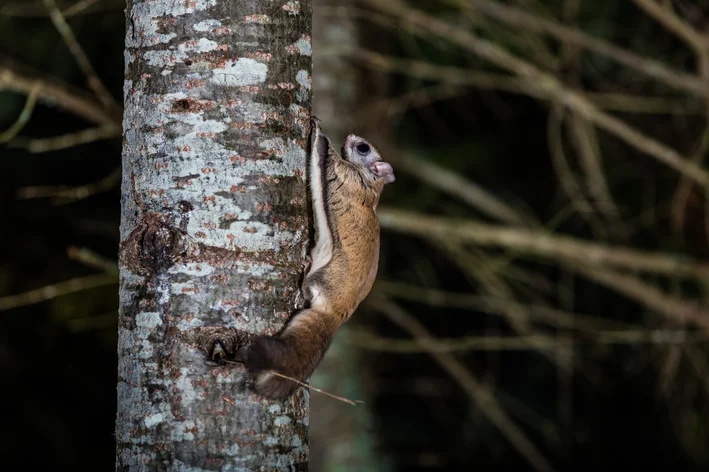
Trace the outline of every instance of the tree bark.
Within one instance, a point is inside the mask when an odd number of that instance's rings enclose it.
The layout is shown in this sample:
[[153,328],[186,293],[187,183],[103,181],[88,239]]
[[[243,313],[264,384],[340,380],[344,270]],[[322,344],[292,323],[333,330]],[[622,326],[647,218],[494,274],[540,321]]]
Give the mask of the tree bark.
[[215,364],[207,358],[211,348],[236,354],[254,334],[278,332],[296,308],[303,257],[307,252],[308,226],[305,169],[311,93],[311,1],[129,0],[127,5],[126,64],[120,267],[121,273],[118,356],[117,470],[179,470],[280,471],[307,470],[308,392],[302,388],[286,401],[267,401],[252,392],[249,377],[242,366]]

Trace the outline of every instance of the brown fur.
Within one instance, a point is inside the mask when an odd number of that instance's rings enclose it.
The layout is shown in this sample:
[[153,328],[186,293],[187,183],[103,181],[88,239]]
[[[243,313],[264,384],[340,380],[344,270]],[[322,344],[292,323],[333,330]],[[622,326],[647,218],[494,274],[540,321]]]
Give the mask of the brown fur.
[[[320,129],[318,120],[313,119],[311,133],[311,164],[319,167],[322,186],[322,203],[313,195],[313,205],[324,205],[327,223],[319,226],[316,216],[316,246],[312,252],[314,267],[305,277],[303,289],[311,307],[296,314],[283,332],[277,337],[262,336],[256,340],[248,355],[247,367],[257,374],[255,388],[262,395],[272,398],[286,397],[298,387],[297,383],[263,372],[272,370],[303,381],[310,377],[324,355],[340,325],[351,317],[357,307],[370,291],[376,277],[379,252],[379,223],[375,212],[384,184],[394,180],[390,165],[382,162],[377,150],[370,144],[372,152],[363,157],[355,151],[356,144],[367,142],[350,134],[343,150],[344,159],[336,153]],[[324,265],[316,268],[323,246],[318,238],[322,230],[328,232],[332,243],[330,260]],[[318,192],[317,186],[311,182],[311,192]],[[384,166],[384,173],[380,172],[376,165]]]

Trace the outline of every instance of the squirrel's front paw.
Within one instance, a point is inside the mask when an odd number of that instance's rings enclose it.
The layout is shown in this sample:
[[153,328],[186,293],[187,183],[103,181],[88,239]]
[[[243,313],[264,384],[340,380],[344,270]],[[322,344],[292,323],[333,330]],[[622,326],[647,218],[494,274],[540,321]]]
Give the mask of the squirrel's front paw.
[[198,335],[198,343],[202,351],[205,352],[208,358],[213,361],[222,364],[228,360],[234,360],[237,354],[247,343],[249,334],[232,328],[220,328],[210,327],[201,329]]
[[310,255],[306,255],[303,259],[302,263],[303,271],[306,275],[307,275],[310,270],[312,266],[312,259]]

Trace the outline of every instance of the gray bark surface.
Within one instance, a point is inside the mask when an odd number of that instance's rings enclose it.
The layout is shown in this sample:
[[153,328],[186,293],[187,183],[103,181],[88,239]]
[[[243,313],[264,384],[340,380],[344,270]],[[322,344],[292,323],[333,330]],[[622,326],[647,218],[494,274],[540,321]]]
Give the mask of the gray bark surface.
[[242,366],[218,366],[206,357],[213,344],[233,353],[255,334],[278,332],[296,308],[303,256],[307,253],[308,229],[305,170],[311,90],[311,1],[129,0],[127,5],[126,64],[120,267],[121,272],[118,356],[117,470],[219,471],[282,471],[308,470],[308,392],[302,388],[285,401],[268,401],[251,392],[250,377]]

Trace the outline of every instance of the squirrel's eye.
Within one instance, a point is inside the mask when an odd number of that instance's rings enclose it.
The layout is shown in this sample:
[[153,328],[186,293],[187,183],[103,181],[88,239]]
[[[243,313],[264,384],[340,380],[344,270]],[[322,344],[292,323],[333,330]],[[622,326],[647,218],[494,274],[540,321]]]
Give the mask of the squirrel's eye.
[[368,144],[364,143],[361,143],[356,146],[357,152],[363,155],[369,153],[370,149],[370,147]]

